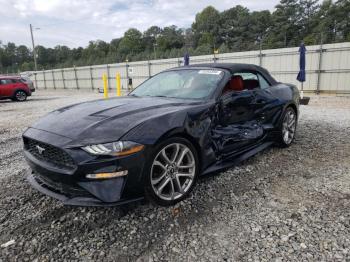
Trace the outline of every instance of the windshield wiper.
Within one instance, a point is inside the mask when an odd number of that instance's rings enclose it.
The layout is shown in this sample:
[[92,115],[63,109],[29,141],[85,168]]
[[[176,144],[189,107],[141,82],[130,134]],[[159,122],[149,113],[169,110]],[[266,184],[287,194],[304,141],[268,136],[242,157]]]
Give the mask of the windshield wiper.
[[161,97],[168,98],[168,96],[160,95],[144,95],[144,97]]

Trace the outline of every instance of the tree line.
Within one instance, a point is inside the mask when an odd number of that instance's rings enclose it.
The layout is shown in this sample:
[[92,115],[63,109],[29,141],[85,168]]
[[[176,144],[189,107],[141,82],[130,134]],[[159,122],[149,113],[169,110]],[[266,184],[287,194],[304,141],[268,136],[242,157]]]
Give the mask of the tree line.
[[[260,45],[264,48],[278,48],[298,46],[302,40],[308,45],[323,43],[330,43],[350,41],[350,0],[326,0],[321,3],[316,0],[281,0],[272,13],[268,10],[258,11],[251,11],[247,8],[240,5],[235,6],[227,10],[220,12],[210,5],[196,15],[195,20],[190,28],[179,28],[175,25],[162,28],[158,26],[152,26],[142,33],[134,27],[124,33],[123,37],[114,39],[108,43],[102,40],[90,41],[87,47],[70,48],[63,45],[58,45],[53,48],[47,48],[40,45],[36,46],[38,69],[46,69],[112,63],[166,58],[181,57],[187,52],[191,55],[197,55],[212,54],[216,49],[220,53],[254,50],[259,49]],[[0,72],[34,71],[32,50],[24,45],[17,45],[11,42],[4,44],[0,43]]]

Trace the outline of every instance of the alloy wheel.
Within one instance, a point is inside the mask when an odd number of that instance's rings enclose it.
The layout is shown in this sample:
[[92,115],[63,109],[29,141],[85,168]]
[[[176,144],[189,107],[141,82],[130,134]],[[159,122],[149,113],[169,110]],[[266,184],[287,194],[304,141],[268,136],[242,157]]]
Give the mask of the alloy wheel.
[[17,91],[15,95],[16,99],[16,100],[21,101],[25,101],[27,96],[27,94],[23,91]]
[[181,197],[189,191],[194,181],[196,169],[196,162],[193,153],[189,147],[181,143],[172,143],[161,149],[154,159],[151,170],[151,183],[154,193],[160,198],[167,201],[175,200]]
[[284,143],[288,145],[293,141],[295,135],[296,125],[296,116],[295,112],[291,109],[289,109],[286,113],[283,121],[282,130],[282,134]]

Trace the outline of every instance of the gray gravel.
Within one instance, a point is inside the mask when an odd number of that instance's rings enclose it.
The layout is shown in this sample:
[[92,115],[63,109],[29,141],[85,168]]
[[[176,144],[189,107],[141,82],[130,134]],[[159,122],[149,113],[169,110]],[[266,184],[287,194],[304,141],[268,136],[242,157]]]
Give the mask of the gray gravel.
[[25,127],[49,111],[71,103],[97,98],[101,94],[83,93],[44,92],[40,91],[24,103],[0,101],[0,243],[0,261],[55,261],[59,260],[104,261],[316,261],[350,261],[350,98],[312,98],[311,106],[302,106],[297,138],[294,145],[287,149],[271,148],[246,161],[239,166],[217,175],[200,180],[190,198],[173,208],[156,207],[148,203],[138,203],[122,207],[104,208],[85,208],[64,206],[58,202],[37,192],[28,185],[24,176],[28,168],[21,154],[21,134]]

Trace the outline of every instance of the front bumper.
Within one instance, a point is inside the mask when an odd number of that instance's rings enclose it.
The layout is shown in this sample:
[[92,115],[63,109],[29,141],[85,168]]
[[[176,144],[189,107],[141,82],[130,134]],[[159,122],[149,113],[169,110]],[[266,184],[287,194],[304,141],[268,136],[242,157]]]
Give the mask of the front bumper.
[[[124,157],[117,158],[113,157],[102,158],[93,156],[78,148],[71,148],[66,145],[67,138],[43,131],[30,129],[24,133],[24,139],[30,139],[56,147],[70,155],[77,166],[68,170],[60,167],[37,157],[25,148],[24,153],[25,158],[31,169],[28,180],[34,188],[43,193],[59,200],[68,205],[93,206],[111,206],[118,205],[142,199],[143,197],[143,180],[142,176],[146,153],[143,151]],[[108,179],[95,180],[86,178],[86,174],[109,172],[114,172],[127,169],[128,173],[126,176]]]
[[65,192],[60,191],[60,189],[56,187],[52,187],[50,184],[46,183],[37,176],[36,176],[34,172],[30,172],[27,177],[27,179],[31,186],[40,192],[51,197],[56,199],[60,201],[65,205],[86,206],[113,206],[125,204],[143,199],[143,197],[134,198],[122,200],[114,202],[104,202],[91,195],[86,194],[85,197],[83,194],[74,196],[75,195],[70,195]]

